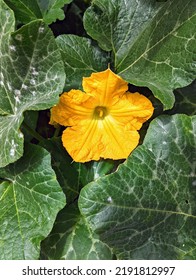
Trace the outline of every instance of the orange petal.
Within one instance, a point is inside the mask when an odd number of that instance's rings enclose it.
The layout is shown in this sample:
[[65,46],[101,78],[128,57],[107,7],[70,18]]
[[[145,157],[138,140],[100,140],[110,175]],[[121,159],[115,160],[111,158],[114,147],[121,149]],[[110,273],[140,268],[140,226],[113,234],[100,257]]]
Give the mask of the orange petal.
[[86,94],[79,90],[71,90],[71,91],[67,93],[63,93],[60,97],[59,103],[51,109],[51,120],[60,124],[64,126],[70,126],[75,125],[81,121],[83,119],[87,119],[92,117],[92,113],[94,105],[94,98]]
[[120,159],[127,158],[131,151],[138,145],[139,139],[139,135],[137,131],[133,131],[129,130],[123,125],[116,123],[114,119],[110,116],[106,116],[104,120],[93,120],[85,122],[80,123],[80,126],[76,126],[66,129],[63,133],[62,140],[64,146],[73,159],[77,162],[85,162],[93,160],[98,160],[101,158]]
[[135,149],[139,142],[139,133],[135,130],[131,130],[122,124],[124,123],[119,123],[114,119],[110,116],[108,116],[103,120],[104,133],[102,137],[102,142],[104,146],[105,147],[104,152],[102,155],[103,158],[109,158],[114,159],[114,160],[127,158],[131,152]]
[[62,137],[63,146],[67,149],[68,153],[70,154],[74,161],[79,162],[86,162],[92,160],[99,160],[102,148],[99,144],[100,144],[100,141],[101,135],[98,129],[97,122],[99,121],[95,120],[89,120],[85,121],[81,121],[80,125],[69,127],[68,128],[64,130]]
[[83,78],[83,88],[86,93],[93,96],[98,100],[98,105],[96,106],[110,106],[115,103],[118,98],[127,91],[128,87],[128,83],[126,82],[120,77],[114,73],[109,69],[106,70],[102,72],[94,73],[89,77],[85,78]]
[[139,130],[144,122],[146,121],[152,116],[154,109],[152,105],[151,101],[144,96],[138,93],[133,93],[127,92],[119,99],[117,103],[110,108],[110,113],[113,118],[120,123],[126,125],[128,130],[129,129],[135,130]]

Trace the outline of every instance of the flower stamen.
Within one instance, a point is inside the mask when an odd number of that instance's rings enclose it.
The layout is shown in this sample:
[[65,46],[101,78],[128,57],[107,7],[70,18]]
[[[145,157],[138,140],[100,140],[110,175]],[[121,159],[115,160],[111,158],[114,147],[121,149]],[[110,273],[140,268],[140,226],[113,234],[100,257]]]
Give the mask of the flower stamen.
[[101,106],[97,106],[94,110],[93,117],[94,115],[94,119],[101,120],[103,120],[108,114],[108,109],[105,107]]

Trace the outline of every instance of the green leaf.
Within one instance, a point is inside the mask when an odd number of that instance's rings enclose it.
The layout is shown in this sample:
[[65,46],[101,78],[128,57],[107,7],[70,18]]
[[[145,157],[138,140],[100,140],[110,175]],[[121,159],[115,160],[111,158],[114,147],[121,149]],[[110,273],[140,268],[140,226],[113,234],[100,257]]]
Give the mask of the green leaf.
[[86,222],[85,218],[82,217],[76,205],[75,204],[68,207],[66,207],[59,213],[53,229],[51,233],[47,239],[43,241],[42,248],[42,254],[48,259],[81,260],[91,260],[112,259],[112,255],[111,251],[108,246],[99,240],[97,234],[93,233]]
[[79,191],[81,187],[80,182],[79,173],[75,167],[72,159],[68,154],[62,144],[61,138],[51,138],[53,139],[48,139],[39,143],[42,146],[50,152],[52,159],[52,166],[56,174],[58,181],[62,188],[65,194],[66,194],[67,204],[69,204],[74,201],[79,194]]
[[196,115],[196,92],[196,79],[193,83],[186,87],[179,89],[178,89],[173,93],[175,93],[176,101],[173,108],[171,110],[167,111],[167,113],[172,114],[179,113],[183,113],[189,115]]
[[[26,111],[24,114],[24,123],[29,125],[27,126],[34,131],[36,131],[37,124],[39,112],[37,111]],[[21,128],[21,132],[25,135],[24,136],[26,142],[30,142],[33,138],[32,134],[30,134],[26,127],[22,126]]]
[[122,78],[135,85],[149,87],[157,98],[161,101],[166,109],[170,109],[173,105],[175,100],[173,93],[174,89],[185,86],[192,82],[196,75],[195,66],[195,56],[194,52],[195,46],[196,2],[192,0],[185,1],[179,0],[176,4],[176,0],[170,0],[165,3],[158,3],[154,0],[143,0],[139,1],[135,0],[126,1],[122,0],[94,0],[92,5],[86,12],[84,18],[84,26],[90,36],[98,41],[99,45],[105,50],[113,52],[115,70]]
[[103,176],[112,172],[116,169],[120,162],[121,161],[116,161],[109,159],[107,160],[92,161],[85,163],[74,163],[75,168],[79,169],[78,170],[79,176],[82,186],[84,186],[91,182],[92,181],[94,181]]
[[65,16],[64,13],[63,9],[60,9],[66,4],[68,4],[72,2],[74,0],[37,0],[39,5],[45,22],[48,24],[52,23],[53,22],[57,20],[55,19],[63,20]]
[[0,176],[4,182],[0,183],[0,259],[7,259],[11,260],[22,259],[39,259],[40,241],[42,240],[48,235],[51,230],[58,211],[64,207],[65,203],[65,198],[61,189],[56,180],[55,174],[51,167],[50,163],[51,159],[49,153],[42,148],[34,145],[29,144],[23,157],[16,162],[0,169]]
[[57,37],[56,41],[61,51],[62,57],[64,62],[66,77],[67,77],[66,82],[66,90],[73,89],[81,88],[82,80],[83,77],[88,76],[93,72],[103,71],[103,70],[107,69],[109,61],[109,55],[105,52],[101,50],[95,45],[94,46],[90,39],[85,38],[74,35],[62,35]]
[[149,128],[143,144],[134,151],[125,163],[121,165],[116,172],[89,184],[82,189],[79,201],[79,205],[81,212],[85,217],[93,231],[100,235],[101,240],[110,246],[120,259],[196,259],[196,188],[195,190],[196,179],[194,170],[196,130],[196,117],[189,117],[185,115],[175,115],[173,116],[162,116],[152,121]]
[[64,13],[63,9],[60,9],[66,4],[68,4],[74,0],[33,0],[35,1],[29,0],[4,0],[4,1],[15,13],[17,20],[23,23],[28,23],[33,20],[38,19],[43,19],[45,23],[50,24],[58,19],[63,21],[64,17]]
[[59,93],[61,93],[64,85],[65,77],[63,65],[61,60],[61,56],[57,47],[53,36],[49,28],[40,21],[35,21],[23,27],[16,32],[11,34],[14,30],[14,19],[12,11],[0,0],[0,15],[2,19],[0,23],[0,39],[1,43],[0,48],[0,101],[0,144],[1,148],[0,153],[0,168],[20,158],[23,152],[23,136],[19,129],[23,119],[23,112],[30,110],[42,110],[50,107],[57,103]]
[[95,180],[102,176],[107,174],[116,168],[120,161],[106,160],[96,161],[92,161],[88,163],[79,163],[73,162],[73,159],[69,155],[64,147],[63,148],[61,137],[53,137],[53,138],[42,141],[39,144],[43,147],[50,152],[52,159],[52,166],[56,174],[59,183],[63,190],[66,195],[67,203],[68,205],[72,203],[79,195],[80,189],[84,186],[90,182]]
[[140,1],[132,0],[128,1],[118,0],[94,0],[91,7],[87,9],[84,15],[84,26],[89,35],[96,40],[97,40],[101,48],[107,51],[112,51],[116,55],[121,51],[123,56],[125,44],[128,49],[132,45],[137,38],[139,34],[143,31],[155,14],[160,6],[155,0],[144,0]]
[[38,5],[38,3],[36,0],[32,1],[28,0],[4,0],[5,3],[14,11],[16,19],[21,22],[24,23],[28,23],[31,21],[38,19],[42,19],[42,14]]

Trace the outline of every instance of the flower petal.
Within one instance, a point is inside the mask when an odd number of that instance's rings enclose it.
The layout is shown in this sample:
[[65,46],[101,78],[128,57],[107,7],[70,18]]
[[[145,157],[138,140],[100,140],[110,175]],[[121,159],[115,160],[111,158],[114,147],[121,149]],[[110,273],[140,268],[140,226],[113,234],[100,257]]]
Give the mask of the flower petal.
[[109,69],[106,70],[102,72],[94,73],[89,77],[85,78],[83,78],[83,88],[86,93],[98,99],[99,104],[96,106],[110,106],[116,102],[119,98],[123,94],[128,90],[128,83],[126,82],[119,76],[114,73]]
[[127,92],[119,99],[117,103],[113,105],[110,109],[110,113],[113,118],[120,123],[126,125],[128,130],[129,129],[135,130],[139,130],[144,122],[146,121],[152,116],[154,109],[150,100],[144,96],[138,93],[133,93]]
[[68,128],[64,130],[62,137],[63,146],[67,149],[68,153],[70,154],[74,161],[79,162],[86,162],[92,160],[99,160],[100,156],[102,152],[102,148],[100,144],[101,134],[98,129],[98,121],[96,120],[88,120],[86,121],[82,121],[79,125],[71,127],[68,127]]
[[79,90],[71,90],[71,91],[67,93],[63,93],[60,97],[59,103],[51,109],[51,125],[53,123],[52,122],[56,122],[64,126],[70,126],[75,125],[81,121],[83,119],[88,119],[92,118],[92,113],[94,106],[94,98],[91,96],[87,95],[81,91]]
[[103,123],[104,131],[102,138],[102,142],[105,148],[103,153],[102,153],[101,157],[114,159],[114,160],[127,158],[131,152],[135,149],[139,142],[139,133],[135,130],[131,130],[126,126],[125,126],[121,123],[118,122],[110,116],[109,116],[104,119]]
[[63,132],[62,140],[64,146],[73,159],[77,162],[85,162],[93,160],[98,160],[101,158],[109,158],[114,160],[127,158],[131,151],[138,145],[139,139],[139,135],[137,131],[126,130],[127,128],[120,124],[115,122],[115,121],[112,117],[108,116],[103,120],[99,120],[83,121],[80,125],[68,128]]

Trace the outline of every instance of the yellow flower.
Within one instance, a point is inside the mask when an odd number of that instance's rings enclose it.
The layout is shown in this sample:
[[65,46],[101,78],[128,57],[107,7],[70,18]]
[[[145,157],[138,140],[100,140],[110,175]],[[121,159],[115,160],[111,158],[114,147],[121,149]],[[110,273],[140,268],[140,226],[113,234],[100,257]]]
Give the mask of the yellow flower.
[[78,90],[72,90],[67,93],[63,93],[60,97],[59,103],[51,109],[51,120],[62,125],[68,127],[63,131],[62,140],[64,146],[75,162],[86,162],[92,160],[98,160],[101,158],[120,159],[127,158],[131,151],[138,145],[139,139],[139,133],[137,132],[141,127],[143,123],[151,117],[154,109],[150,101],[144,96],[138,93],[132,93],[128,92],[128,83],[108,69],[106,71],[94,73],[89,77],[83,78],[83,88],[85,92]]

